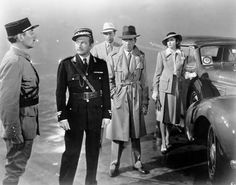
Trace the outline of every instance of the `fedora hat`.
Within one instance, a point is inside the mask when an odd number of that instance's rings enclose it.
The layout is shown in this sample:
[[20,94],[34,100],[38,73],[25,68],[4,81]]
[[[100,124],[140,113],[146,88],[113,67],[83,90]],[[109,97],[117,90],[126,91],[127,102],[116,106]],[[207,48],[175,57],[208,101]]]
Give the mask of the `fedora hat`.
[[26,18],[12,22],[9,23],[5,25],[5,27],[8,37],[11,37],[16,35],[20,33],[23,33],[27,31],[35,28],[39,26],[40,25],[31,25],[31,24],[28,18]]
[[103,33],[112,32],[113,31],[117,31],[117,30],[114,25],[113,23],[109,22],[105,22],[103,26],[102,34]]
[[162,42],[164,46],[165,45],[166,47],[167,43],[167,40],[172,37],[173,37],[180,41],[181,43],[182,39],[182,36],[179,34],[174,33],[176,32],[169,32],[163,40]]
[[74,34],[72,38],[73,41],[76,41],[77,38],[82,36],[86,36],[92,38],[93,41],[93,37],[92,30],[88,28],[80,28],[76,30],[75,30]]
[[140,36],[141,35],[137,35],[136,32],[135,27],[131,25],[129,26],[123,26],[123,29],[122,36],[119,37],[123,40],[128,39],[132,39]]

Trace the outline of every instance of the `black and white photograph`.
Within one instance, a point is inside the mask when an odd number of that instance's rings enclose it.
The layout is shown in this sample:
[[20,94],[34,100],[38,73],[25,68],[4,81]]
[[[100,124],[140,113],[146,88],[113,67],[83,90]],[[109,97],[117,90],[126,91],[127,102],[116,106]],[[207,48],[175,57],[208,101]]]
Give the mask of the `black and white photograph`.
[[0,0],[0,184],[5,185],[236,185],[236,12],[236,0],[78,0]]

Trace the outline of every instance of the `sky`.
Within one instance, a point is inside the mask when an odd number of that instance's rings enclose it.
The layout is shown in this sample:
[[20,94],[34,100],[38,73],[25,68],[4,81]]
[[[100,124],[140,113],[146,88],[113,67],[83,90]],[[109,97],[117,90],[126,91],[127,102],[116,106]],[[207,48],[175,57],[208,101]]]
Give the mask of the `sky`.
[[6,32],[4,26],[6,23],[20,19],[25,17],[29,18],[32,24],[40,24],[40,27],[36,30],[39,38],[38,46],[43,55],[47,55],[52,59],[74,54],[73,45],[71,38],[75,29],[81,27],[88,27],[92,29],[94,34],[95,39],[98,43],[103,40],[101,32],[103,23],[108,21],[114,23],[118,30],[117,36],[122,35],[122,27],[125,25],[135,25],[137,33],[141,35],[138,41],[139,44],[151,47],[150,42],[154,43],[161,44],[161,41],[169,31],[174,31],[183,35],[211,35],[236,37],[236,0],[0,0],[0,55],[1,59],[8,47],[8,43],[6,39]]

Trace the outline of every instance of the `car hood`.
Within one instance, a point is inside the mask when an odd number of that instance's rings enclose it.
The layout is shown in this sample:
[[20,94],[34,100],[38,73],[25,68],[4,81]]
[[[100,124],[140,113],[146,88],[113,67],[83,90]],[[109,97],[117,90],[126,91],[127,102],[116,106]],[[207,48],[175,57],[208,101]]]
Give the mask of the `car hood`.
[[231,86],[235,86],[236,89],[236,63],[221,63],[211,66],[209,66],[205,68],[208,72],[209,78],[214,82],[225,83],[227,87],[227,85]]

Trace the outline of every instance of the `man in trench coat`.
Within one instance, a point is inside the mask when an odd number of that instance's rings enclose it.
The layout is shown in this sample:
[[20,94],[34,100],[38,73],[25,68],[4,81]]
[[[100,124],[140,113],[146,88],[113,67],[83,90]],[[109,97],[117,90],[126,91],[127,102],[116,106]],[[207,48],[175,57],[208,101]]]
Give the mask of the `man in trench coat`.
[[113,100],[112,111],[112,121],[107,127],[107,138],[112,140],[112,151],[110,169],[108,174],[112,177],[118,175],[121,155],[124,147],[124,143],[129,141],[131,137],[133,160],[133,168],[143,174],[147,174],[149,172],[143,168],[141,161],[141,153],[140,138],[146,134],[146,130],[144,120],[144,116],[147,112],[148,106],[148,89],[146,79],[146,70],[144,53],[135,46],[136,40],[139,35],[137,35],[134,26],[124,26],[122,35],[121,37],[123,45],[118,52],[113,52],[108,58],[108,66],[110,83],[111,95]]
[[34,138],[39,134],[38,115],[38,106],[39,98],[38,94],[39,90],[39,78],[37,73],[32,64],[28,50],[34,47],[36,40],[36,35],[33,29],[39,26],[39,25],[32,26],[28,18],[24,18],[7,24],[5,26],[10,44],[11,44],[10,48],[0,63],[0,130],[2,130],[2,136],[6,144],[7,151],[6,158],[7,162],[5,166],[6,173],[3,181],[3,185],[17,185],[20,177],[24,173],[27,162],[30,157]]

